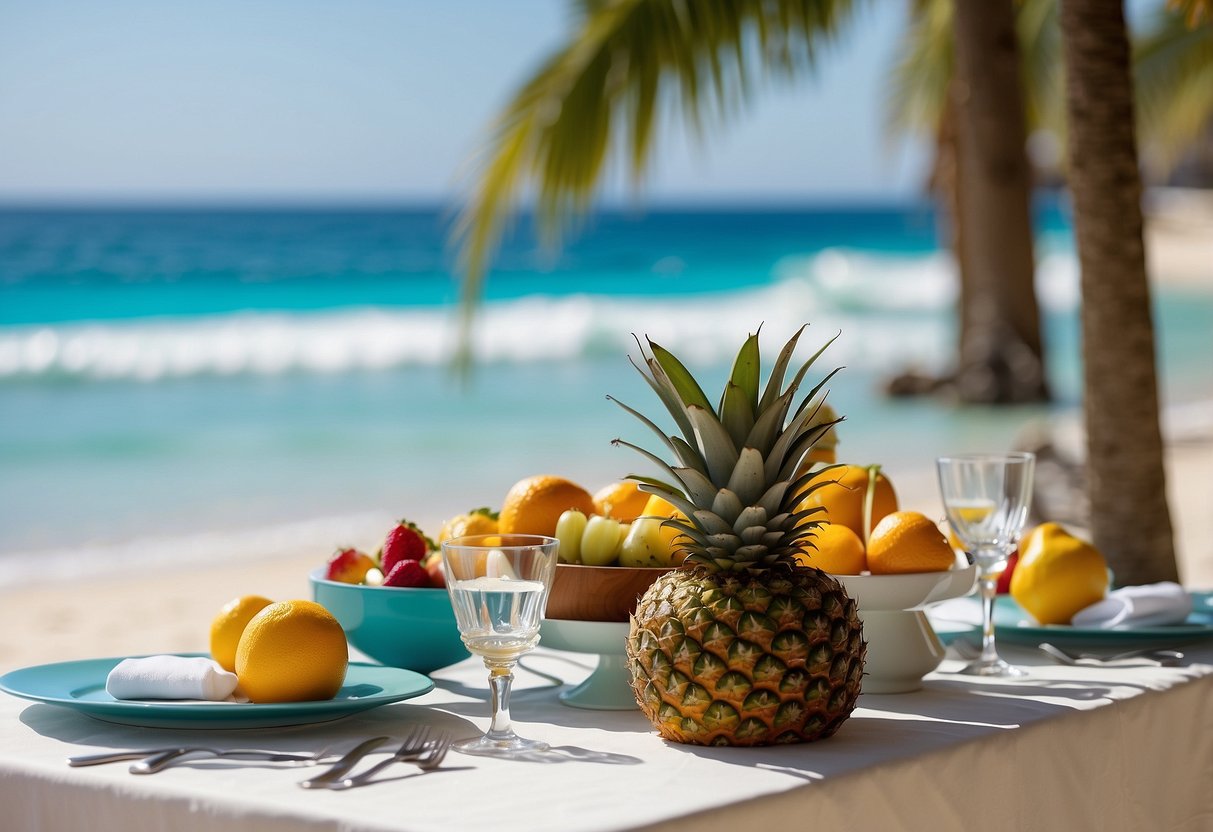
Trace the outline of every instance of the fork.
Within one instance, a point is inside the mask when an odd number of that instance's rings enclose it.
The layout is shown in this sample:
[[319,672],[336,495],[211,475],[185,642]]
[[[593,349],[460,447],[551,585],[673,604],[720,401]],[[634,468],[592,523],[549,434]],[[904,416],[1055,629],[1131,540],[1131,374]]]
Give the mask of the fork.
[[1144,663],[1160,666],[1173,666],[1184,657],[1184,653],[1174,650],[1144,648],[1106,656],[1091,654],[1075,654],[1046,642],[1038,645],[1040,650],[1056,660],[1072,666],[1113,665],[1122,665],[1127,662],[1130,666]]
[[211,758],[233,758],[250,759],[271,762],[290,762],[302,765],[317,763],[331,755],[327,748],[312,753],[296,752],[282,752],[265,749],[238,748],[234,749],[222,749],[199,746],[184,746],[161,751],[131,765],[129,771],[133,774],[152,774],[163,770],[197,754],[204,754]]
[[433,771],[440,766],[445,757],[451,742],[449,736],[444,732],[440,732],[436,737],[424,741],[422,749],[418,751],[415,747],[403,746],[389,758],[354,776],[333,783],[327,787],[333,790],[344,790],[365,785],[371,782],[377,773],[398,762],[412,762],[423,772]]

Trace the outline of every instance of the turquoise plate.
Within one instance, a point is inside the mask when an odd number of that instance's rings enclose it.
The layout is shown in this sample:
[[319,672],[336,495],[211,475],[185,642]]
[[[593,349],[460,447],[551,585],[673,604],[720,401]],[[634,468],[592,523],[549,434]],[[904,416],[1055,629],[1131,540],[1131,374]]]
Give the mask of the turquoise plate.
[[1213,638],[1213,592],[1192,592],[1193,610],[1185,622],[1176,625],[1114,628],[1110,629],[1076,627],[1065,625],[1039,625],[1009,596],[998,596],[995,605],[994,620],[997,639],[1010,642],[1028,642],[1036,644],[1042,641],[1056,642],[1117,644],[1122,643],[1158,644],[1165,646]]
[[433,689],[433,682],[426,676],[409,670],[351,662],[343,686],[332,700],[290,703],[249,703],[116,700],[105,691],[105,683],[109,672],[123,657],[64,662],[23,668],[0,676],[0,690],[15,696],[51,705],[64,707],[106,722],[156,728],[234,729],[274,727],[319,723],[338,719],[363,711],[424,694]]

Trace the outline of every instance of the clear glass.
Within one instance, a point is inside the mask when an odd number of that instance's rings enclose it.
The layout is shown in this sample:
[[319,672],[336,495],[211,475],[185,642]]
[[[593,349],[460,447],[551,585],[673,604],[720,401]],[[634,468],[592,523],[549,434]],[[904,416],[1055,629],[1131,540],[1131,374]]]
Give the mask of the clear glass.
[[523,757],[530,753],[548,750],[547,744],[518,737],[511,725],[509,700],[514,668],[519,658],[538,644],[540,623],[557,562],[558,542],[555,538],[533,535],[479,535],[449,539],[442,544],[445,579],[462,639],[471,653],[481,656],[488,671],[493,716],[487,733],[453,743],[452,748],[467,754],[500,757]]
[[1017,543],[1027,516],[1032,491],[1035,456],[1030,453],[948,455],[937,460],[937,469],[943,503],[950,525],[967,552],[971,554],[978,569],[978,583],[982,601],[982,654],[960,671],[970,675],[1003,677],[1026,675],[1024,671],[1009,664],[999,657],[995,645],[993,610],[998,577],[1006,569],[1008,557]]

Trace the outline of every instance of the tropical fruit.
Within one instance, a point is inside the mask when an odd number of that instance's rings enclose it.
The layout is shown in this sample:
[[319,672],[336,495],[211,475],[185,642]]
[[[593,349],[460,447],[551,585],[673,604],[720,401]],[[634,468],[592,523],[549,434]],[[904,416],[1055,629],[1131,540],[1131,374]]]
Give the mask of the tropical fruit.
[[269,604],[249,621],[239,641],[235,663],[240,690],[254,703],[331,700],[343,684],[348,664],[348,649],[344,632],[335,618],[322,606],[312,601],[292,600]]
[[576,509],[587,515],[595,514],[593,498],[584,488],[562,477],[547,475],[527,477],[513,485],[504,499],[498,522],[498,530],[504,534],[528,534],[554,536],[558,520],[565,510]]
[[209,643],[212,658],[226,671],[234,672],[237,649],[241,637],[249,621],[264,608],[272,603],[270,599],[256,595],[247,595],[229,601],[214,618],[211,625]]
[[813,358],[806,362],[784,389],[783,380],[800,332],[787,342],[761,388],[758,336],[752,334],[741,347],[718,409],[709,402],[696,380],[675,356],[650,340],[641,372],[667,408],[680,432],[669,437],[642,415],[676,459],[670,464],[630,443],[622,442],[659,463],[667,479],[643,479],[645,489],[661,496],[685,516],[667,523],[681,534],[675,544],[685,566],[659,576],[641,598],[630,624],[626,652],[637,702],[664,739],[704,745],[760,745],[808,741],[831,736],[851,714],[860,691],[866,649],[856,605],[834,578],[818,570],[798,566],[795,556],[820,523],[795,509],[802,493],[812,485],[815,474],[796,475],[807,453],[831,425],[811,422],[818,409],[806,406],[824,383],[811,390],[797,407],[797,393]]
[[820,569],[831,574],[857,575],[867,569],[867,560],[863,543],[849,527],[840,524],[824,523],[818,526],[810,542],[795,554],[797,562],[801,565]]
[[[797,508],[801,511],[817,508],[824,509],[824,521],[847,526],[866,542],[875,526],[887,515],[899,509],[896,494],[890,481],[877,466],[843,465],[825,469],[815,484],[815,488],[808,493]],[[868,523],[864,522],[869,491],[871,492],[871,509]]]
[[595,512],[628,524],[643,514],[650,495],[639,490],[637,482],[625,480],[607,485],[593,495]]
[[1047,522],[1033,529],[1020,542],[1020,556],[1010,580],[1010,594],[1039,624],[1069,624],[1074,614],[1105,597],[1109,582],[1107,564],[1101,553],[1092,545],[1070,534],[1057,523]]
[[498,515],[487,508],[477,508],[449,519],[444,523],[440,530],[437,541],[439,545],[446,540],[464,536],[487,534],[496,534],[499,530]]
[[867,565],[872,574],[893,574],[947,571],[957,562],[955,552],[938,525],[919,512],[899,511],[885,516],[872,532],[867,549]]

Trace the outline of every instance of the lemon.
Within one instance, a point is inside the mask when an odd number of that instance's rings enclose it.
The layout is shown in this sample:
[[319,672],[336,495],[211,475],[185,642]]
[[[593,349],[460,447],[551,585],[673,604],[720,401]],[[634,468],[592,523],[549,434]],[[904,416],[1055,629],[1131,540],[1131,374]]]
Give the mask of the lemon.
[[343,684],[348,664],[348,649],[344,632],[337,620],[322,606],[312,601],[293,600],[270,604],[255,615],[245,628],[238,645],[235,667],[240,689],[254,703],[311,701],[332,699]]
[[1090,544],[1070,534],[1058,523],[1048,522],[1034,528],[1020,543],[1020,556],[1010,581],[1010,594],[1039,624],[1069,624],[1074,614],[1105,597],[1108,585],[1107,565],[1101,553]]
[[453,517],[446,521],[440,530],[437,542],[440,544],[446,540],[464,536],[484,535],[497,533],[499,528],[498,522],[488,509],[478,509]]
[[248,622],[261,610],[272,603],[270,599],[255,595],[238,597],[227,603],[213,619],[210,630],[210,651],[213,659],[224,669],[230,672],[235,671],[235,661],[238,644]]
[[827,523],[817,528],[811,541],[814,548],[807,548],[796,553],[796,559],[799,564],[820,569],[830,574],[857,575],[867,569],[867,560],[863,544],[856,533],[844,525]]
[[901,511],[891,513],[882,519],[872,532],[867,551],[868,568],[874,574],[889,574],[946,571],[954,565],[956,558],[954,551],[937,524],[919,512]]

